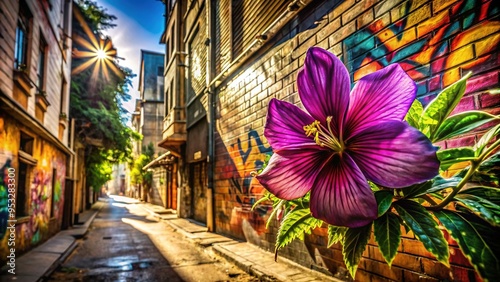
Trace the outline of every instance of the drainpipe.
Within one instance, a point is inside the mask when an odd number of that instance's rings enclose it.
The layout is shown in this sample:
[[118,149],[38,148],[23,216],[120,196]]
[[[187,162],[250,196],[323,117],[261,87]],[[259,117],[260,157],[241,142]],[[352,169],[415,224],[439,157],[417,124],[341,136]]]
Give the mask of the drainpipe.
[[215,40],[216,36],[215,21],[216,20],[215,13],[216,0],[211,0],[206,2],[207,6],[208,32],[208,41],[207,39],[209,53],[207,57],[208,73],[206,82],[208,86],[208,131],[208,161],[207,210],[207,227],[209,232],[215,232],[215,202],[214,179],[215,157],[214,149],[215,119],[215,85],[210,83],[215,77],[215,71],[216,67],[215,62]]

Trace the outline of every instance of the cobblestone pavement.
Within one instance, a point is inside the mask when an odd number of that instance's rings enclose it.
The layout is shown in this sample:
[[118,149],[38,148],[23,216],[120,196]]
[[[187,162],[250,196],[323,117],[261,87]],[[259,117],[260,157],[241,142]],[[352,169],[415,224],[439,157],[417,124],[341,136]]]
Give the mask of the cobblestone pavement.
[[133,203],[111,201],[104,205],[92,224],[86,237],[79,242],[79,246],[47,281],[201,281],[205,282],[214,281],[258,281],[258,279],[244,272],[232,264],[203,250],[187,240],[168,225],[149,216],[140,206]]

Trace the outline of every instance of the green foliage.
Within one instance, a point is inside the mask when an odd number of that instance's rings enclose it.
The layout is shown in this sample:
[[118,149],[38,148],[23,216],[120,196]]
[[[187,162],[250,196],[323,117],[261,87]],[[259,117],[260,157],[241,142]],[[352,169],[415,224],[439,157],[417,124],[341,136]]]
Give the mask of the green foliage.
[[442,124],[443,122],[454,109],[463,96],[466,86],[466,80],[471,76],[471,72],[461,79],[443,90],[435,99],[430,102],[424,110],[419,120],[418,128],[432,141],[435,142],[436,132]]
[[391,206],[393,198],[393,194],[394,195],[392,191],[384,190],[380,190],[382,191],[377,191],[374,193],[378,206],[378,216],[380,216],[387,212]]
[[480,156],[484,151],[487,147],[488,144],[492,141],[494,137],[498,136],[500,133],[500,124],[497,124],[497,125],[490,129],[487,133],[483,135],[474,147],[475,153],[476,156]]
[[500,206],[490,201],[483,197],[468,194],[467,190],[463,193],[458,194],[455,198],[456,200],[470,211],[474,213],[486,221],[493,226],[500,226]]
[[482,111],[467,111],[452,116],[443,121],[443,122],[434,135],[434,139],[433,142],[437,142],[452,138],[459,135],[467,133],[485,124],[494,120],[498,120],[498,117]]
[[488,200],[496,205],[500,205],[500,189],[491,187],[479,186],[478,187],[474,187],[470,188],[467,189],[462,192],[459,192],[458,195],[465,194],[476,196],[484,199],[488,199]]
[[346,227],[342,227],[330,225],[328,227],[328,242],[327,246],[330,247],[334,244],[336,244],[343,241],[347,229]]
[[444,178],[440,176],[436,176],[434,179],[418,184],[403,188],[402,191],[405,198],[415,198],[420,197],[427,194],[434,193],[438,192],[447,188],[454,187],[459,184],[462,179],[461,177]]
[[418,100],[414,100],[405,118],[405,119],[408,123],[410,125],[415,128],[419,129],[420,120],[421,115],[422,117],[423,110],[424,110],[422,105]]
[[136,185],[140,184],[141,185],[145,185],[150,188],[152,181],[152,172],[143,170],[143,167],[150,163],[153,159],[154,153],[155,153],[154,146],[151,141],[148,145],[143,147],[142,154],[135,159],[129,162],[130,172],[130,178],[131,184]]
[[353,278],[354,278],[360,260],[368,242],[370,237],[371,231],[372,223],[365,226],[357,228],[348,228],[344,236],[343,247],[342,252],[346,266],[350,273]]
[[[85,158],[87,185],[91,186],[96,190],[100,190],[101,186],[111,179],[111,168],[113,163],[126,162],[130,160],[132,148],[131,141],[141,137],[124,123],[128,120],[127,111],[123,108],[122,103],[130,99],[128,92],[131,80],[134,75],[131,70],[121,67],[114,62],[108,61],[117,68],[118,72],[109,71],[109,76],[105,76],[103,71],[93,74],[94,66],[72,74],[70,104],[70,118],[75,119],[75,131],[81,143],[85,145]],[[86,21],[96,34],[103,30],[115,26],[111,23],[116,17],[106,13],[106,10],[98,6],[96,2],[85,0],[80,0],[75,3],[81,8]],[[74,70],[88,62],[89,58],[73,58],[72,66]],[[81,50],[85,49],[75,40],[74,47]]]
[[[448,210],[435,211],[434,214],[445,227],[453,239],[456,240],[461,250],[471,263],[476,270],[485,281],[497,281],[500,270],[500,250],[497,243],[496,249],[486,234],[492,234],[494,230],[489,230],[488,224],[475,220],[471,221],[466,219],[463,214]],[[500,234],[496,229],[496,235]]]
[[434,255],[435,255],[438,260],[445,265],[449,266],[449,253],[448,244],[438,226],[430,214],[427,212],[423,206],[413,201],[407,200],[400,200],[395,203],[395,208],[399,215],[404,221],[404,222],[413,232],[419,241],[421,241],[426,249]]
[[112,22],[118,18],[113,15],[107,13],[107,9],[103,8],[104,7],[98,5],[96,1],[86,0],[76,0],[75,4],[79,6],[89,22],[89,25],[93,32],[97,33],[117,26]]
[[475,159],[475,153],[473,147],[462,147],[458,148],[452,148],[438,151],[437,156],[440,161],[440,169],[444,171],[454,164],[459,163],[466,161],[471,161]]
[[284,217],[279,230],[276,243],[276,251],[287,245],[297,238],[303,240],[305,233],[310,234],[311,230],[322,225],[322,221],[313,217],[309,209],[307,208],[294,208]]
[[390,266],[396,254],[401,241],[401,234],[400,223],[398,218],[395,214],[391,212],[387,212],[374,221],[374,231],[375,239],[384,258],[389,265]]

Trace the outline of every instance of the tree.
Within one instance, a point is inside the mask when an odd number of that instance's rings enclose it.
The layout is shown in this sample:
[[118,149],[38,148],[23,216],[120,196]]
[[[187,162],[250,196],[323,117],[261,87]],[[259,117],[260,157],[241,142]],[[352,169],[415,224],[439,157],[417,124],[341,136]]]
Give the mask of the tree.
[[155,154],[153,142],[149,142],[148,146],[143,146],[143,153],[136,159],[129,162],[129,166],[131,171],[130,174],[130,178],[131,184],[136,185],[143,185],[148,188],[151,186],[152,180],[152,172],[142,170],[142,168],[148,164],[153,160],[154,152]]
[[[73,57],[71,89],[70,117],[75,119],[75,131],[79,139],[85,146],[85,163],[87,170],[87,184],[97,190],[111,178],[111,168],[113,163],[128,161],[131,156],[132,149],[131,140],[140,138],[139,134],[125,125],[128,112],[124,109],[122,104],[130,99],[128,92],[131,80],[134,75],[131,70],[120,66],[113,56],[116,52],[111,43],[111,39],[103,36],[101,31],[116,26],[111,22],[117,18],[109,14],[95,2],[86,0],[78,0],[75,14],[79,14],[73,23],[74,31]],[[99,51],[107,52],[105,56],[98,56]]]

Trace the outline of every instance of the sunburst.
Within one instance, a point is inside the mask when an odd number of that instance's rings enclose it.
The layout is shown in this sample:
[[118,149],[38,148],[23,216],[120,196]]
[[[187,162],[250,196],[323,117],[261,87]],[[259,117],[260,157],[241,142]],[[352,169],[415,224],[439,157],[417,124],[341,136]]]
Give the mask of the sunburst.
[[81,59],[83,62],[72,70],[72,75],[78,74],[90,67],[93,67],[92,72],[92,79],[96,79],[100,73],[105,79],[109,79],[110,70],[117,76],[122,76],[123,72],[118,67],[115,61],[117,57],[117,52],[112,43],[110,38],[108,37],[103,38],[93,33],[83,17],[80,13],[75,13],[75,17],[78,21],[83,30],[83,34],[74,34],[73,39],[78,48],[73,48],[72,54],[74,59]]

